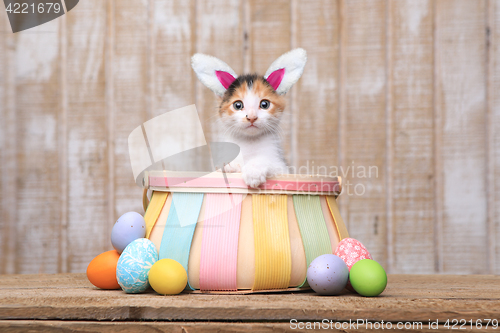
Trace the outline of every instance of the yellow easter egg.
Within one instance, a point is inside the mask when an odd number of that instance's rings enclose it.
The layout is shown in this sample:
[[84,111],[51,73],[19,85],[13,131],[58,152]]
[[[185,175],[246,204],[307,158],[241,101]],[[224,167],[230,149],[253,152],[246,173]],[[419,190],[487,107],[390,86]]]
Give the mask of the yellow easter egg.
[[173,295],[181,293],[186,287],[188,278],[187,273],[183,266],[178,262],[172,259],[162,259],[154,263],[149,272],[149,282],[151,286],[158,294],[169,295]]

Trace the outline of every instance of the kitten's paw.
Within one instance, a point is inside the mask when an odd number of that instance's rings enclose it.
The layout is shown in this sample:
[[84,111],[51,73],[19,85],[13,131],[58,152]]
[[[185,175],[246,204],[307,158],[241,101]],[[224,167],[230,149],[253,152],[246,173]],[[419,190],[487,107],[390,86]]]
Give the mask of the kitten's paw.
[[240,165],[235,163],[229,163],[224,166],[224,172],[229,173],[240,173],[242,170]]
[[244,166],[243,169],[243,175],[242,175],[245,182],[248,186],[252,188],[256,188],[260,185],[266,182],[266,175],[267,171],[261,168],[259,168],[251,166]]

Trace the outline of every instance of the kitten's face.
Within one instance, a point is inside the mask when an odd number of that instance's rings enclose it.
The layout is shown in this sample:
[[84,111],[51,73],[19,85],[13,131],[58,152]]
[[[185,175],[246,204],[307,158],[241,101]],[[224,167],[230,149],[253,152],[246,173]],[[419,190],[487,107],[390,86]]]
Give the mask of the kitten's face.
[[220,106],[219,115],[227,133],[233,136],[237,136],[247,138],[253,138],[272,133],[277,133],[280,119],[285,106],[285,99],[274,90],[264,78],[256,75],[244,75],[237,78],[228,88],[224,95]]

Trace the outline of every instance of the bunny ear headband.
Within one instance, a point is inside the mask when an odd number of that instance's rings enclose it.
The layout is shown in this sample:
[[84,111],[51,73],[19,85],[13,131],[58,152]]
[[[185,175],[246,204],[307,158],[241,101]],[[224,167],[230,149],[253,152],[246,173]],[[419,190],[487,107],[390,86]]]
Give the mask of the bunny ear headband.
[[[307,55],[305,50],[301,48],[297,48],[284,54],[274,61],[265,73],[264,77],[275,90],[279,94],[285,94],[298,80],[301,76],[307,60]],[[220,59],[204,54],[198,53],[192,56],[192,66],[200,81],[217,95],[222,97],[227,89],[234,81],[238,77],[232,68]]]

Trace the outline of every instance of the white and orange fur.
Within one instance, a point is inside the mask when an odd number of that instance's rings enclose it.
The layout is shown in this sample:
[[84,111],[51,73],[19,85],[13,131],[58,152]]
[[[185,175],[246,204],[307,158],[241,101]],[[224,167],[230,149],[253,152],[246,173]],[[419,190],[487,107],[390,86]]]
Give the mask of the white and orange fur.
[[225,140],[236,144],[240,147],[240,155],[224,167],[224,172],[241,172],[245,183],[254,189],[265,182],[267,178],[287,173],[288,169],[284,158],[279,135],[280,131],[279,124],[286,104],[283,96],[301,76],[307,59],[305,50],[299,48],[286,53],[273,62],[263,77],[255,74],[237,76],[234,71],[224,62],[214,57],[202,54],[195,54],[192,58],[192,66],[201,82],[209,88],[220,98],[219,114],[219,122],[225,135]]

